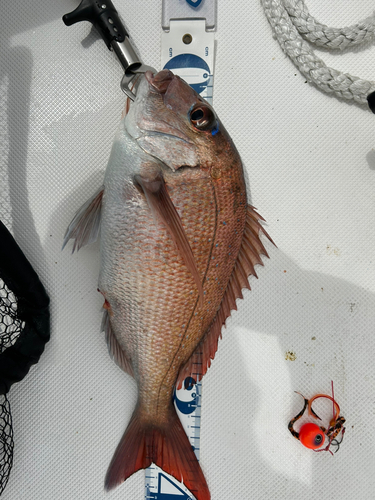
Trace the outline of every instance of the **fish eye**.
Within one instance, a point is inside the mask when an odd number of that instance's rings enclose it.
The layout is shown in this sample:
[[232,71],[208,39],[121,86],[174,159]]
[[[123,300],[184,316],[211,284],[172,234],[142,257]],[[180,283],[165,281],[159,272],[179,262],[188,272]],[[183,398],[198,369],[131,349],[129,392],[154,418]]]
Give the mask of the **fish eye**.
[[191,110],[190,115],[190,121],[193,126],[200,131],[204,131],[211,130],[215,127],[217,123],[215,114],[211,108],[207,106],[202,103],[200,103]]

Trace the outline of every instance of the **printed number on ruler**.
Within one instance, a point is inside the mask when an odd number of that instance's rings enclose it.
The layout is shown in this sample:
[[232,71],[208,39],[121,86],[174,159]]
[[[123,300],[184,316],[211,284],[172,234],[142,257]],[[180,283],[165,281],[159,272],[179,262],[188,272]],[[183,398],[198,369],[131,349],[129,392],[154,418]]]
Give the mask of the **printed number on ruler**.
[[[200,453],[200,429],[201,407],[201,383],[197,383],[193,378],[187,377],[184,382],[183,387],[179,390],[175,390],[174,395],[175,406],[180,419],[198,460]],[[146,492],[145,496],[146,500],[193,500],[194,498],[186,488],[174,478],[167,474],[153,463],[145,472],[145,476]]]

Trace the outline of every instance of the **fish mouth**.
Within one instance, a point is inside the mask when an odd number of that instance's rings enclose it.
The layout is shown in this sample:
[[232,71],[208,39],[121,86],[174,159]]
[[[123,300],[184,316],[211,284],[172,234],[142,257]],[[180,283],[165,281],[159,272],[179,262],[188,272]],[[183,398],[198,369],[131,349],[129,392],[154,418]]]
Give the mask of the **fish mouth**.
[[[169,121],[163,119],[160,115],[157,124],[153,123],[150,127],[150,122],[146,123],[142,123],[141,128],[143,132],[142,136],[157,136],[164,135],[172,139],[180,140],[189,145],[195,145],[186,134],[179,128]],[[170,84],[176,77],[170,70],[163,70],[155,74],[150,71],[145,72],[145,78],[149,85],[149,91],[160,95],[162,99],[167,92]],[[171,106],[165,105],[169,108]]]
[[165,94],[170,84],[175,77],[175,76],[171,71],[167,70],[162,70],[154,75],[151,71],[146,71],[145,76],[146,79],[150,85],[152,89],[156,91],[161,94]]

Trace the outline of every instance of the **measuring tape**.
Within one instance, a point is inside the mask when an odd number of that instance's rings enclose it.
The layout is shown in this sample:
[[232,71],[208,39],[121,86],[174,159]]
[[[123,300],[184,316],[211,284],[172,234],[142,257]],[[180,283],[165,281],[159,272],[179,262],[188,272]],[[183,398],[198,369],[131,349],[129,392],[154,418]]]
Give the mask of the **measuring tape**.
[[[213,30],[215,27],[215,0],[207,0],[202,5],[200,0],[181,2],[172,2],[168,0],[163,0],[163,9],[162,24],[164,30],[170,30],[162,32],[161,68],[170,70],[182,78],[197,92],[212,105],[213,97],[214,41],[214,32],[206,29]],[[202,384],[191,377],[187,377],[181,389],[175,390],[174,399],[176,410],[198,460],[200,456],[200,440],[201,418]],[[153,463],[145,472],[145,500],[191,500],[195,498],[185,486]],[[199,17],[199,19],[178,19],[182,17]]]
[[[179,390],[175,390],[174,397],[176,410],[186,433],[193,448],[198,461],[200,456],[200,444],[201,410],[202,384],[197,382],[191,377],[187,377],[184,382],[183,387]],[[145,500],[192,500],[194,498],[186,487],[153,463],[149,468],[145,470]]]

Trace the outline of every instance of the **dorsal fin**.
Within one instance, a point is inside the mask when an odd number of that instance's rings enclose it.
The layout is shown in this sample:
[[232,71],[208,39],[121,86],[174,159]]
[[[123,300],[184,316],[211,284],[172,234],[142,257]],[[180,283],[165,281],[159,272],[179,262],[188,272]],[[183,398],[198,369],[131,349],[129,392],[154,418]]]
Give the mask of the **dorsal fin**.
[[230,314],[232,310],[237,310],[236,301],[237,298],[243,298],[242,293],[243,288],[250,289],[248,278],[251,275],[257,276],[254,266],[257,264],[263,265],[261,255],[268,257],[268,254],[260,238],[261,232],[274,244],[272,240],[259,221],[264,219],[255,211],[254,207],[248,205],[247,210],[246,222],[242,242],[235,265],[220,306],[211,326],[202,340],[199,344],[187,363],[181,368],[177,381],[177,388],[180,389],[185,378],[190,376],[197,381],[201,380],[209,368],[217,350],[219,337],[220,339],[222,328]]

